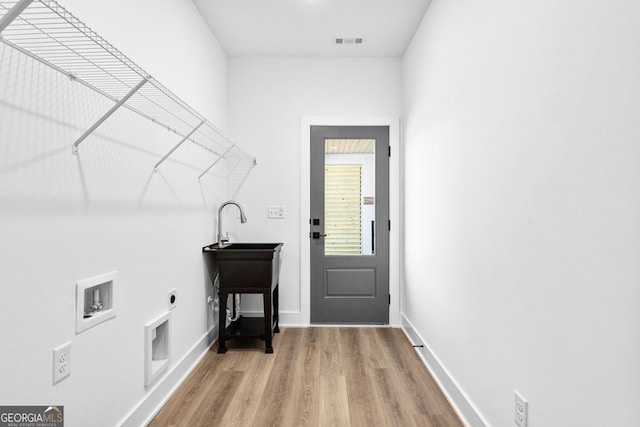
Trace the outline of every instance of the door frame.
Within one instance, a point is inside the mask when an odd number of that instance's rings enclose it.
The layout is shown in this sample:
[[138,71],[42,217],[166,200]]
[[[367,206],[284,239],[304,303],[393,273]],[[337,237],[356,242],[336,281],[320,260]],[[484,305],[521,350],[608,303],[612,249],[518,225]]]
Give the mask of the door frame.
[[402,197],[402,184],[400,172],[401,161],[400,126],[400,118],[396,116],[336,117],[330,116],[303,116],[301,120],[300,176],[300,303],[301,311],[298,319],[291,315],[287,324],[305,326],[310,325],[310,249],[309,241],[310,195],[310,136],[311,126],[389,126],[389,144],[391,148],[391,155],[389,165],[389,193],[391,230],[389,238],[389,291],[391,302],[389,309],[389,326],[401,327],[400,306],[400,293],[402,248],[400,243],[403,232],[403,226],[400,208]]

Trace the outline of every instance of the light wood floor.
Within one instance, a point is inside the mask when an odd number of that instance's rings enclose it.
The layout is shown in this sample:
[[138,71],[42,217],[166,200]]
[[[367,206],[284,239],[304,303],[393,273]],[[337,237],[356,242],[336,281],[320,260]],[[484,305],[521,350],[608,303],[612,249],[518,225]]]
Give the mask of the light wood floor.
[[264,354],[264,341],[231,340],[227,342],[228,353],[217,355],[215,345],[152,421],[150,427],[177,426],[199,427],[204,426],[333,426],[405,426],[438,427],[463,426],[400,329],[384,328],[282,328],[280,334],[275,334],[274,354]]

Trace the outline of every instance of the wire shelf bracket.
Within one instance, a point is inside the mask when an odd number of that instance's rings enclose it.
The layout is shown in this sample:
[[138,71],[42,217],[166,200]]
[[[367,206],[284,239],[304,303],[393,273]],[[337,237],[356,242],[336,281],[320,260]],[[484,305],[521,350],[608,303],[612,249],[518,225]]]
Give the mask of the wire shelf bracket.
[[105,121],[117,110],[146,83],[148,82],[149,78],[148,76],[141,81],[133,88],[120,100],[109,110],[95,123],[79,138],[75,142],[72,147],[72,153],[76,155],[78,154],[78,146]]
[[202,172],[202,174],[198,177],[198,181],[199,180],[211,169],[221,160],[225,157],[225,155],[231,150],[229,149],[224,153],[206,169]]
[[21,0],[12,7],[0,20],[0,33],[14,21],[34,0]]
[[156,163],[154,167],[154,172],[157,172],[160,165],[176,150],[195,133],[205,122],[206,121],[202,121],[187,135],[175,146],[164,156],[163,156],[161,160]]
[[125,108],[168,130],[181,138],[180,142],[154,166],[154,171],[185,142],[190,141],[216,157],[216,161],[199,176],[198,181],[222,160],[243,165],[243,173],[248,175],[256,159],[243,150],[215,126],[121,52],[54,0],[0,0],[0,42],[67,76],[73,81],[83,85],[115,103],[108,111],[73,143],[72,153],[77,155],[79,145],[113,114],[120,108]]

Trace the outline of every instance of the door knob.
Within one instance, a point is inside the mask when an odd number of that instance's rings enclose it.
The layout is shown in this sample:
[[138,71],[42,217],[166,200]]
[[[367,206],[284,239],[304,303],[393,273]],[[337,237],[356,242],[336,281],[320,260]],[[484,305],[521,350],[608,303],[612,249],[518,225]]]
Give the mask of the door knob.
[[326,234],[322,234],[319,232],[312,232],[311,234],[310,232],[310,237],[312,237],[314,239],[319,239],[320,237],[324,237],[328,235]]

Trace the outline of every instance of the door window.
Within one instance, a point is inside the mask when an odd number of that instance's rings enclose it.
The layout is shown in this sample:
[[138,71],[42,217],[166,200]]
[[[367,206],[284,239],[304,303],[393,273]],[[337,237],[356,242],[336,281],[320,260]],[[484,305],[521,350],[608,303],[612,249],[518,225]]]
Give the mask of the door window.
[[358,256],[375,254],[375,139],[325,139],[325,231],[325,255],[347,255]]

